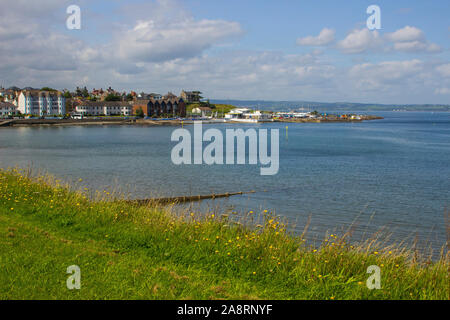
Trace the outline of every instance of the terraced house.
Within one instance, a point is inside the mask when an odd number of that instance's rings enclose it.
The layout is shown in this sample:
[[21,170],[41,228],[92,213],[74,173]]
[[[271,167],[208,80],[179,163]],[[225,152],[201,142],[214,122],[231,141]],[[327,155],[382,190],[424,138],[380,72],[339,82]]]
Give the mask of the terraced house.
[[142,109],[145,116],[154,117],[186,117],[186,106],[184,101],[182,98],[170,95],[166,95],[161,99],[158,100],[154,99],[142,100],[136,101],[133,105],[133,111],[135,115],[138,109]]
[[51,91],[29,90],[22,90],[18,96],[18,109],[22,114],[37,115],[41,116],[52,115],[65,115],[65,103],[66,101],[62,93],[58,91]]
[[107,116],[121,115],[122,116],[131,116],[133,107],[127,102],[123,101],[84,101],[74,108],[77,114],[85,115],[100,116],[102,115]]

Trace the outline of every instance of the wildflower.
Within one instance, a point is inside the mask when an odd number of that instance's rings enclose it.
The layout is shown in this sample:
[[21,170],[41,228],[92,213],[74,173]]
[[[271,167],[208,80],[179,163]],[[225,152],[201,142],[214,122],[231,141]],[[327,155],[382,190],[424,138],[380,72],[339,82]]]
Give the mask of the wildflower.
[[377,255],[379,253],[376,251],[375,250],[374,255]]
[[253,272],[253,275],[256,275],[256,272]]
[[333,296],[329,298],[332,300],[334,300],[336,298]]

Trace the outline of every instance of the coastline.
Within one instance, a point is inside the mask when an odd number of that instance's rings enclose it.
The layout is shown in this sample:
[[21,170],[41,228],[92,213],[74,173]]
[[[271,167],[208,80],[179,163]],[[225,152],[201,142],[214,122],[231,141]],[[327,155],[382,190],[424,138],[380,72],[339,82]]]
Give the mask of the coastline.
[[[9,127],[21,127],[44,126],[79,126],[102,125],[126,125],[149,126],[180,126],[184,124],[188,125],[193,123],[193,120],[160,120],[128,119],[85,119],[81,120],[71,119],[16,119],[10,120],[0,121],[0,128]],[[363,116],[359,119],[340,119],[336,118],[322,119],[309,118],[289,119],[277,119],[272,122],[300,123],[316,123],[339,122],[358,122],[385,119],[383,117],[377,116]],[[224,121],[217,121],[223,119],[215,119],[212,123],[240,123],[242,122]],[[209,122],[209,120],[205,120],[205,124]]]
[[[154,205],[140,206],[131,205],[123,201],[111,202],[112,197],[105,195],[97,199],[90,199],[81,191],[60,183],[48,176],[30,177],[25,171],[0,169],[0,190],[8,190],[8,197],[0,198],[0,227],[5,233],[0,239],[0,257],[5,263],[7,285],[0,287],[0,297],[46,299],[50,298],[89,299],[145,298],[150,299],[328,299],[334,300],[361,299],[384,299],[409,300],[446,299],[448,295],[448,254],[443,253],[438,261],[418,260],[416,249],[385,245],[377,236],[360,243],[351,243],[351,233],[329,235],[316,248],[305,244],[303,236],[295,236],[286,231],[286,224],[270,212],[261,211],[261,225],[244,226],[247,220],[252,221],[254,212],[236,222],[223,215],[188,211],[183,215],[177,215],[169,209]],[[67,297],[67,290],[56,275],[73,263],[80,266],[87,276],[84,284],[90,291],[77,291]],[[367,290],[367,267],[378,265],[383,274],[382,290]],[[20,266],[25,264],[28,268],[25,274]],[[44,247],[47,255],[39,254]],[[18,282],[24,285],[12,285]]]

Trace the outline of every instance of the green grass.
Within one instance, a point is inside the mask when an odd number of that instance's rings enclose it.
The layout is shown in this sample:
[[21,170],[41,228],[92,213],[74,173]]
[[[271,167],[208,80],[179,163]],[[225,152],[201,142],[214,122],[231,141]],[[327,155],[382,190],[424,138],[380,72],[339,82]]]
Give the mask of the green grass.
[[[283,224],[269,213],[261,212],[265,217],[264,224],[250,228],[234,222],[229,217],[195,213],[175,214],[166,208],[132,206],[122,201],[113,201],[106,192],[99,192],[94,200],[90,200],[85,190],[73,190],[48,177],[29,178],[28,173],[15,170],[0,171],[0,299],[337,299],[449,299],[448,274],[448,257],[443,257],[438,261],[419,264],[410,253],[390,248],[381,248],[373,241],[356,246],[347,244],[344,237],[329,236],[317,250],[305,245],[303,238],[287,233]],[[81,269],[81,290],[68,290],[66,268],[71,265],[78,265]],[[366,271],[369,265],[378,265],[381,269],[381,290],[369,290],[365,284],[369,275]]]
[[[217,112],[220,114],[225,114],[238,107],[233,105],[223,104],[210,104],[209,106],[213,111],[214,113]],[[193,109],[199,107],[206,107],[209,105],[208,104],[203,102],[201,103],[189,103],[186,107],[186,111],[191,114]]]

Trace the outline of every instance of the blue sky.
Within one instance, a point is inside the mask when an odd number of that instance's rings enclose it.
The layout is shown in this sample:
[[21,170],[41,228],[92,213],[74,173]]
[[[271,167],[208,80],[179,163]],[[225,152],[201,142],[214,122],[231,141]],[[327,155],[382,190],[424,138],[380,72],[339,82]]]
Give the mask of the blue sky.
[[[402,104],[411,103],[450,103],[450,1],[323,1],[189,0],[130,1],[110,0],[40,0],[36,5],[24,0],[5,0],[6,4],[0,14],[0,57],[4,62],[0,68],[0,79],[7,85],[53,86],[61,89],[84,85],[92,88],[112,86],[117,89],[156,92],[178,91],[182,89],[199,89],[209,98],[285,100],[346,101]],[[69,4],[78,4],[81,10],[82,30],[69,30],[65,27],[66,9]],[[371,31],[366,28],[367,6],[377,4],[381,10],[381,30]]]

